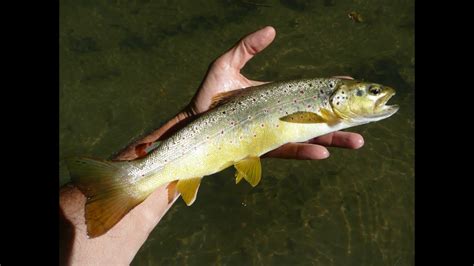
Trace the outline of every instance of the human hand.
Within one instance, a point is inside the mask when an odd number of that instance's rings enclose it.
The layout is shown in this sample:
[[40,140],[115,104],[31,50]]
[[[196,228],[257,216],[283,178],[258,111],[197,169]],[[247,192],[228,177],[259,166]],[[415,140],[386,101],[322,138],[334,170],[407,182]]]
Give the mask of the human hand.
[[[221,56],[212,63],[199,89],[193,98],[188,108],[193,116],[204,112],[208,110],[212,102],[212,98],[218,94],[229,91],[264,84],[265,82],[252,80],[242,75],[240,71],[251,58],[263,50],[274,40],[276,33],[274,27],[268,26],[242,38],[237,44]],[[362,147],[364,143],[363,137],[359,134],[355,133],[338,131],[322,136],[313,139],[304,143],[288,143],[266,154],[265,157],[283,158],[290,159],[323,159],[329,157],[329,152],[325,146],[329,146],[354,149]]]

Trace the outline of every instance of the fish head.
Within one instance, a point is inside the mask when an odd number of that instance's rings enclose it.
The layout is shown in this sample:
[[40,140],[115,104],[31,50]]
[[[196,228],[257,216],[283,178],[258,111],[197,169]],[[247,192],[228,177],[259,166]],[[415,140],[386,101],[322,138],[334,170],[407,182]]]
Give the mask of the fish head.
[[335,88],[330,98],[330,103],[333,110],[339,117],[354,123],[361,124],[376,121],[387,118],[396,113],[399,108],[397,105],[387,105],[388,100],[395,94],[395,90],[393,88],[379,84],[346,79],[341,79],[337,86]]

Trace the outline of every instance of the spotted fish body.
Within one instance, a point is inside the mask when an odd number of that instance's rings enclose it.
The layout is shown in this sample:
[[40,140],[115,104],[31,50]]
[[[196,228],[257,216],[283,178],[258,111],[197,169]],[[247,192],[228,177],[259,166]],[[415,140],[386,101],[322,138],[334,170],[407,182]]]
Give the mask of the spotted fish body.
[[155,171],[158,176],[144,181],[143,188],[153,190],[158,185],[175,180],[211,175],[249,156],[258,157],[288,142],[299,142],[343,128],[344,123],[331,127],[326,124],[302,124],[283,122],[280,118],[299,111],[306,111],[317,112],[322,107],[329,107],[329,98],[337,81],[333,79],[310,79],[264,85],[245,90],[243,94],[205,114],[165,141],[140,164],[139,168],[146,172]]
[[[86,208],[86,218],[89,236],[97,236],[104,233],[124,216],[128,211],[141,202],[159,186],[178,180],[177,188],[188,205],[194,203],[201,178],[215,173],[233,165],[237,168],[236,181],[245,179],[253,186],[257,185],[260,179],[260,156],[289,142],[303,142],[315,137],[346,128],[386,118],[396,112],[399,108],[383,105],[394,94],[393,89],[380,85],[336,78],[328,79],[307,79],[283,82],[277,82],[240,90],[230,97],[224,98],[221,104],[207,112],[164,141],[146,157],[131,162],[117,162],[99,161],[83,158],[72,161],[69,168],[74,182],[89,198]],[[104,214],[104,206],[116,206],[120,200],[122,205],[112,210],[117,214]],[[369,91],[379,90],[378,94],[370,95]],[[361,90],[366,95],[359,95]]]

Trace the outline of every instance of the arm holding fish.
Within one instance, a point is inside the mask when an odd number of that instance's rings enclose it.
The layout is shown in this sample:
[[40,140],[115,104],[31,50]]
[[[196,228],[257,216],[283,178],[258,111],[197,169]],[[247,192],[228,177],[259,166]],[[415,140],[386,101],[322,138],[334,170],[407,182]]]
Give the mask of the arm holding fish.
[[[166,186],[165,184],[157,189],[140,204],[134,208],[118,223],[105,234],[95,238],[88,238],[84,215],[84,206],[87,198],[75,187],[64,187],[60,193],[60,215],[62,219],[62,235],[67,238],[62,245],[69,254],[65,254],[68,261],[73,264],[126,264],[130,263],[155,226],[174,202],[169,203]],[[207,111],[211,105],[213,97],[221,93],[237,89],[263,84],[264,82],[249,80],[239,72],[251,58],[270,44],[275,36],[275,30],[271,27],[266,27],[247,36],[213,63],[199,89],[189,105],[181,112],[164,125],[146,137],[131,145],[114,158],[120,160],[132,160],[143,156],[145,148],[154,142],[164,137],[203,112]],[[336,132],[313,139],[305,143],[289,143],[277,149],[267,153],[264,157],[271,157],[291,159],[322,159],[330,155],[324,146],[332,146],[348,148],[360,148],[363,144],[363,138],[358,134],[346,132]]]

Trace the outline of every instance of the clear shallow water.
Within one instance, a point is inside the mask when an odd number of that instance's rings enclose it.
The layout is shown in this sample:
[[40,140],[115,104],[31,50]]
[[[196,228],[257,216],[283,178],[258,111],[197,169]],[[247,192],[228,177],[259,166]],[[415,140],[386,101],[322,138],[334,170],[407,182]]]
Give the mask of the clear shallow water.
[[[264,160],[262,182],[254,189],[245,183],[234,185],[233,170],[229,169],[204,179],[196,202],[189,208],[179,199],[155,229],[134,260],[133,265],[371,265],[413,265],[414,254],[414,1],[330,1],[268,1],[192,1],[176,3],[172,1],[63,1],[60,8],[60,156],[85,155],[107,158],[140,136],[158,127],[188,103],[202,79],[211,61],[234,44],[240,37],[265,25],[273,25],[278,32],[274,43],[251,61],[243,71],[249,78],[264,80],[281,80],[305,77],[321,77],[343,74],[392,86],[398,90],[391,102],[400,104],[400,112],[387,120],[351,129],[364,135],[366,143],[360,151],[330,149],[331,158],[320,161]],[[350,11],[358,11],[364,18],[363,23],[355,23],[346,16]],[[60,163],[61,183],[68,182],[67,170]]]

